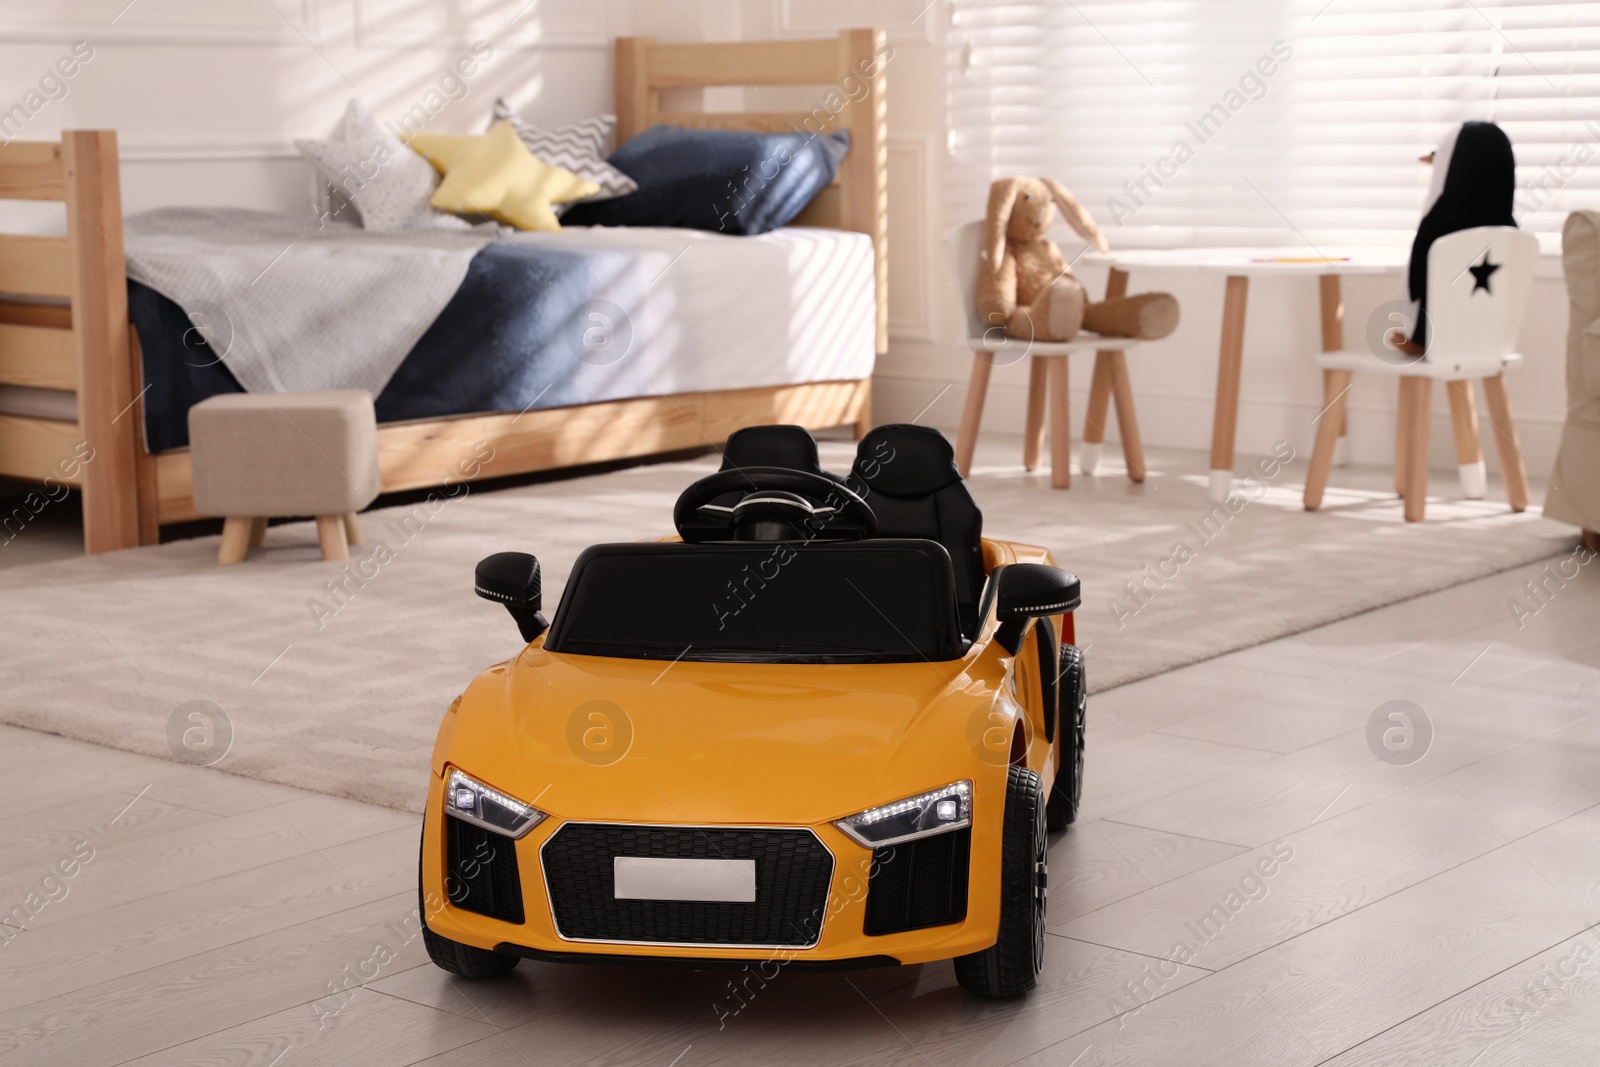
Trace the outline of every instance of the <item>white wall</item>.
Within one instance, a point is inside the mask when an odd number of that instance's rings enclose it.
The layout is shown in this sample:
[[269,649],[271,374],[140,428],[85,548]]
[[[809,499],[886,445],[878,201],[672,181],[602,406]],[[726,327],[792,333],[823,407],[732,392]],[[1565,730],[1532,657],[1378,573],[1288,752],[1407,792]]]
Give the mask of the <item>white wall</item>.
[[[700,40],[698,25],[720,40],[737,34],[737,4],[720,0],[245,0],[46,0],[0,0],[0,112],[34,97],[38,112],[0,132],[24,139],[54,139],[62,128],[114,128],[119,134],[125,212],[172,204],[230,204],[285,211],[310,211],[311,171],[292,148],[293,138],[324,138],[353,96],[359,96],[381,121],[393,121],[417,103],[441,105],[426,128],[443,132],[482,131],[495,96],[502,93],[535,121],[567,122],[612,108],[612,40],[621,34],[646,33],[668,40]],[[492,49],[491,57],[446,97],[439,82],[480,39]],[[78,40],[93,52],[71,78],[48,84],[53,101],[38,87]],[[39,219],[60,216],[60,206],[40,207],[26,215]]]
[[[352,95],[360,95],[381,119],[393,119],[420,100],[474,40],[488,40],[495,54],[428,128],[445,131],[480,130],[496,93],[508,95],[528,116],[555,123],[612,107],[611,39],[629,33],[683,41],[826,36],[853,25],[886,27],[894,53],[887,67],[891,209],[890,350],[878,365],[877,397],[879,421],[911,418],[932,402],[922,421],[954,431],[965,394],[970,357],[961,341],[960,305],[940,238],[948,225],[981,215],[981,203],[957,211],[945,209],[945,0],[802,0],[434,0],[275,0],[137,0],[118,17],[127,0],[0,0],[0,109],[21,100],[75,40],[88,40],[95,53],[20,132],[24,138],[49,138],[65,127],[113,127],[122,141],[125,210],[168,204],[239,204],[286,211],[309,210],[310,172],[289,144],[294,137],[324,135]],[[1249,308],[1239,447],[1241,457],[1266,452],[1279,439],[1309,451],[1312,417],[1321,409],[1320,376],[1308,356],[1319,338],[1316,285],[1308,279],[1253,282]],[[1221,279],[1134,275],[1134,289],[1166,287],[1180,298],[1184,319],[1176,335],[1135,355],[1132,370],[1145,439],[1151,445],[1208,448],[1221,306]],[[1565,297],[1556,261],[1545,261],[1523,335],[1528,365],[1512,376],[1512,394],[1533,476],[1550,465],[1564,412]],[[1395,397],[1374,381],[1359,381],[1351,395],[1352,447],[1358,462],[1390,460]],[[985,418],[990,429],[1020,430],[1026,369],[1019,366],[996,371]],[[1396,293],[1394,280],[1359,279],[1347,291],[1347,343],[1357,343],[1368,315]],[[1434,461],[1442,469],[1455,463],[1442,394],[1435,402]],[[1083,409],[1090,363],[1086,356],[1072,366],[1074,404]],[[1103,271],[1079,271],[1092,293],[1104,284]]]

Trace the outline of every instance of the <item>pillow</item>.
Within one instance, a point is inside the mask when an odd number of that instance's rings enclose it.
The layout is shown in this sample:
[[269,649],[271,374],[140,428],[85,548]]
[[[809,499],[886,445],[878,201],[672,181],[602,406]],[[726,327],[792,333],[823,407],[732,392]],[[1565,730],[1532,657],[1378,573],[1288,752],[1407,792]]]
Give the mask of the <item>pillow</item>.
[[431,201],[434,207],[450,212],[485,215],[524,230],[558,231],[561,227],[550,205],[593,195],[599,187],[560,167],[550,165],[534,157],[520,141],[510,123],[502,122],[481,137],[417,133],[408,142],[444,175]]
[[[362,227],[379,232],[424,228],[463,229],[469,225],[463,220],[433,211],[429,202],[439,179],[429,164],[378,124],[360,101],[353,98],[327,141],[295,140],[295,148],[313,164],[322,180],[332,187],[330,213],[338,217],[346,204],[352,205]],[[353,217],[339,221],[357,222]]]
[[572,205],[563,218],[570,225],[639,226],[675,226],[742,235],[762,234],[790,222],[833,178],[850,145],[848,130],[840,130],[826,136],[692,129],[657,124],[623,144],[609,161],[639,184],[637,192],[616,199]]
[[[634,180],[605,161],[604,153],[615,127],[615,115],[606,114],[580,122],[558,127],[540,127],[527,122],[515,114],[504,99],[496,98],[491,123],[509,122],[519,138],[534,156],[544,162],[564,168],[597,185],[600,191],[588,199],[592,201],[619,197],[633,192],[638,188]],[[555,209],[558,216],[571,205],[558,205]]]

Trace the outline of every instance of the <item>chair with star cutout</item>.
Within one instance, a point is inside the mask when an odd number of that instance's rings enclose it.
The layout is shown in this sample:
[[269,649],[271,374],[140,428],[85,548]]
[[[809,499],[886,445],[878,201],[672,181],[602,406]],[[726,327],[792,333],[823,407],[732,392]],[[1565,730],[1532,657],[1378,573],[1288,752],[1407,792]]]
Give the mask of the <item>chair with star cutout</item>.
[[1444,235],[1431,245],[1428,262],[1426,353],[1415,357],[1384,346],[1379,351],[1351,350],[1317,353],[1317,361],[1324,370],[1325,398],[1304,493],[1305,509],[1314,511],[1321,505],[1354,371],[1376,371],[1398,378],[1401,388],[1395,452],[1395,482],[1407,521],[1423,521],[1426,506],[1431,387],[1435,379],[1446,382],[1463,494],[1470,500],[1484,497],[1487,481],[1471,379],[1481,379],[1511,510],[1521,513],[1528,504],[1528,484],[1505,384],[1504,370],[1522,362],[1516,343],[1530,294],[1538,251],[1537,238],[1513,227],[1478,227]]

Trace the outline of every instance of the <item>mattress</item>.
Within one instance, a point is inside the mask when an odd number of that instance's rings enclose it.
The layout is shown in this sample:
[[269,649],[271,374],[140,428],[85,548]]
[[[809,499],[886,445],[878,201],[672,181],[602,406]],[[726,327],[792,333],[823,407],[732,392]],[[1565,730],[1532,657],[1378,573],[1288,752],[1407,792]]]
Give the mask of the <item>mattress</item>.
[[[538,409],[662,394],[738,389],[871,377],[875,358],[875,289],[872,245],[866,234],[792,226],[757,237],[735,237],[686,229],[570,228],[555,234],[522,234],[492,243],[475,256],[459,289],[374,401],[380,423]],[[145,286],[130,281],[130,317],[139,334],[144,360],[147,446],[160,452],[187,444],[186,410],[207,396],[242,390],[178,305]]]

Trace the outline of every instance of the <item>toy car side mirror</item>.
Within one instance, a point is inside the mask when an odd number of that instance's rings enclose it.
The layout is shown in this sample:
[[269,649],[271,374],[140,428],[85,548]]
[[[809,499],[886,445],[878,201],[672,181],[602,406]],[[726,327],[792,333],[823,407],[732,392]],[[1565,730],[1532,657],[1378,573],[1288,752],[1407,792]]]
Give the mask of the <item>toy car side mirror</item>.
[[534,555],[520,552],[503,552],[486,557],[476,565],[474,591],[482,598],[503,604],[516,622],[524,640],[531,642],[548,629],[548,622],[541,612],[542,592],[540,564]]
[[1023,563],[1005,566],[997,571],[993,580],[997,582],[996,616],[1000,624],[994,639],[1013,655],[1019,651],[1029,620],[1075,611],[1081,602],[1081,583],[1077,577],[1059,568],[1040,564]]

